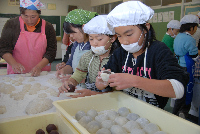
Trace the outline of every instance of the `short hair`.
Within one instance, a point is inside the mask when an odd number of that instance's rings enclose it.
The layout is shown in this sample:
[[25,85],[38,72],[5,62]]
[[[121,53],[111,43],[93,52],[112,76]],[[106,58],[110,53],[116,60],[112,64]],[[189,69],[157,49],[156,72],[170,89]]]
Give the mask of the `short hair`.
[[190,31],[190,28],[194,27],[193,28],[196,26],[198,26],[198,24],[196,23],[185,23],[187,24],[182,24],[180,28],[180,31],[178,32],[182,33],[186,31]]
[[[20,15],[23,14],[25,14],[25,10],[27,10],[27,8],[20,7]],[[34,10],[40,15],[41,14],[41,10]],[[29,9],[28,8],[28,10],[29,10]]]

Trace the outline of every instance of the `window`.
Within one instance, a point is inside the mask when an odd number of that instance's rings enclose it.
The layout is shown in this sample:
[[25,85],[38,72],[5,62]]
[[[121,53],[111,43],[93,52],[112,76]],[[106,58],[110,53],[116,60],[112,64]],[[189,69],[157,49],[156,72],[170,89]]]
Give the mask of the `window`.
[[99,14],[107,14],[114,8],[118,5],[124,1],[119,1],[117,2],[111,3],[97,6],[93,7],[92,6],[92,11],[95,12],[97,12]]

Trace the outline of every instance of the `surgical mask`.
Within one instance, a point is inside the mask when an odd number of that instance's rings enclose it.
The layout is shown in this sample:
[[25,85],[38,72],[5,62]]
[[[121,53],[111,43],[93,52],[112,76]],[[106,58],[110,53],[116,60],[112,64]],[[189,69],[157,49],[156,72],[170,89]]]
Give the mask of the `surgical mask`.
[[[107,50],[105,50],[105,47],[107,44],[106,45],[105,46],[95,47],[91,46],[91,50],[96,54],[98,55],[102,55],[106,53],[106,51],[107,53],[109,49]],[[106,42],[108,43],[110,41]]]
[[173,34],[174,35],[170,37],[175,38],[177,35],[174,34],[173,30],[171,30]]
[[[124,49],[130,53],[134,53],[139,51],[143,46],[144,40],[141,46],[139,45],[139,41],[143,33],[144,32],[142,32],[137,42],[135,43],[134,43],[127,45],[121,44],[121,45],[123,48]],[[146,38],[146,33],[145,36]]]

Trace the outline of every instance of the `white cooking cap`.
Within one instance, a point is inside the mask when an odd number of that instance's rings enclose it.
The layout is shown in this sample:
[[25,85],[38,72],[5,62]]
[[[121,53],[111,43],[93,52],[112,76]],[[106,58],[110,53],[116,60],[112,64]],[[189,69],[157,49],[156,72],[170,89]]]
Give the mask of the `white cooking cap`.
[[123,26],[132,25],[143,24],[147,22],[153,17],[154,11],[152,9],[141,2],[139,1],[126,1],[128,2],[124,2],[115,7],[108,15],[107,18],[108,23],[114,27]]
[[191,23],[195,23],[199,24],[199,19],[196,15],[188,14],[190,15],[185,15],[181,20],[180,22],[182,26],[182,24]]
[[172,20],[167,24],[167,28],[180,29],[181,25],[179,21],[177,20]]
[[106,20],[107,16],[108,15],[99,15],[97,16],[96,16],[89,21],[89,22],[84,25],[83,29],[84,33],[91,34],[103,34],[114,35],[115,33],[114,28],[110,26],[109,25]]
[[200,17],[200,12],[196,15],[199,17]]

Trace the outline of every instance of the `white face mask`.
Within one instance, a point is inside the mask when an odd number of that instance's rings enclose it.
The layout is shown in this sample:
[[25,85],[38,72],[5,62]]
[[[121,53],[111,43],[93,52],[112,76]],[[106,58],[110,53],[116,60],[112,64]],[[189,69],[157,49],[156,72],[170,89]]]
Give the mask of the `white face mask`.
[[[139,51],[143,46],[144,41],[140,47],[139,42],[139,41],[143,33],[144,32],[142,32],[137,42],[135,43],[134,43],[127,45],[121,44],[121,45],[124,49],[130,53],[134,53]],[[145,35],[146,37],[146,34]]]
[[175,38],[177,35],[174,34],[173,30],[171,30],[173,34],[174,35],[170,37]]
[[[107,44],[106,45],[105,46],[95,47],[91,46],[92,51],[96,54],[98,55],[102,55],[106,53],[106,51],[107,53],[109,49],[107,50],[105,50],[105,47]],[[110,41],[106,42],[108,43]]]

